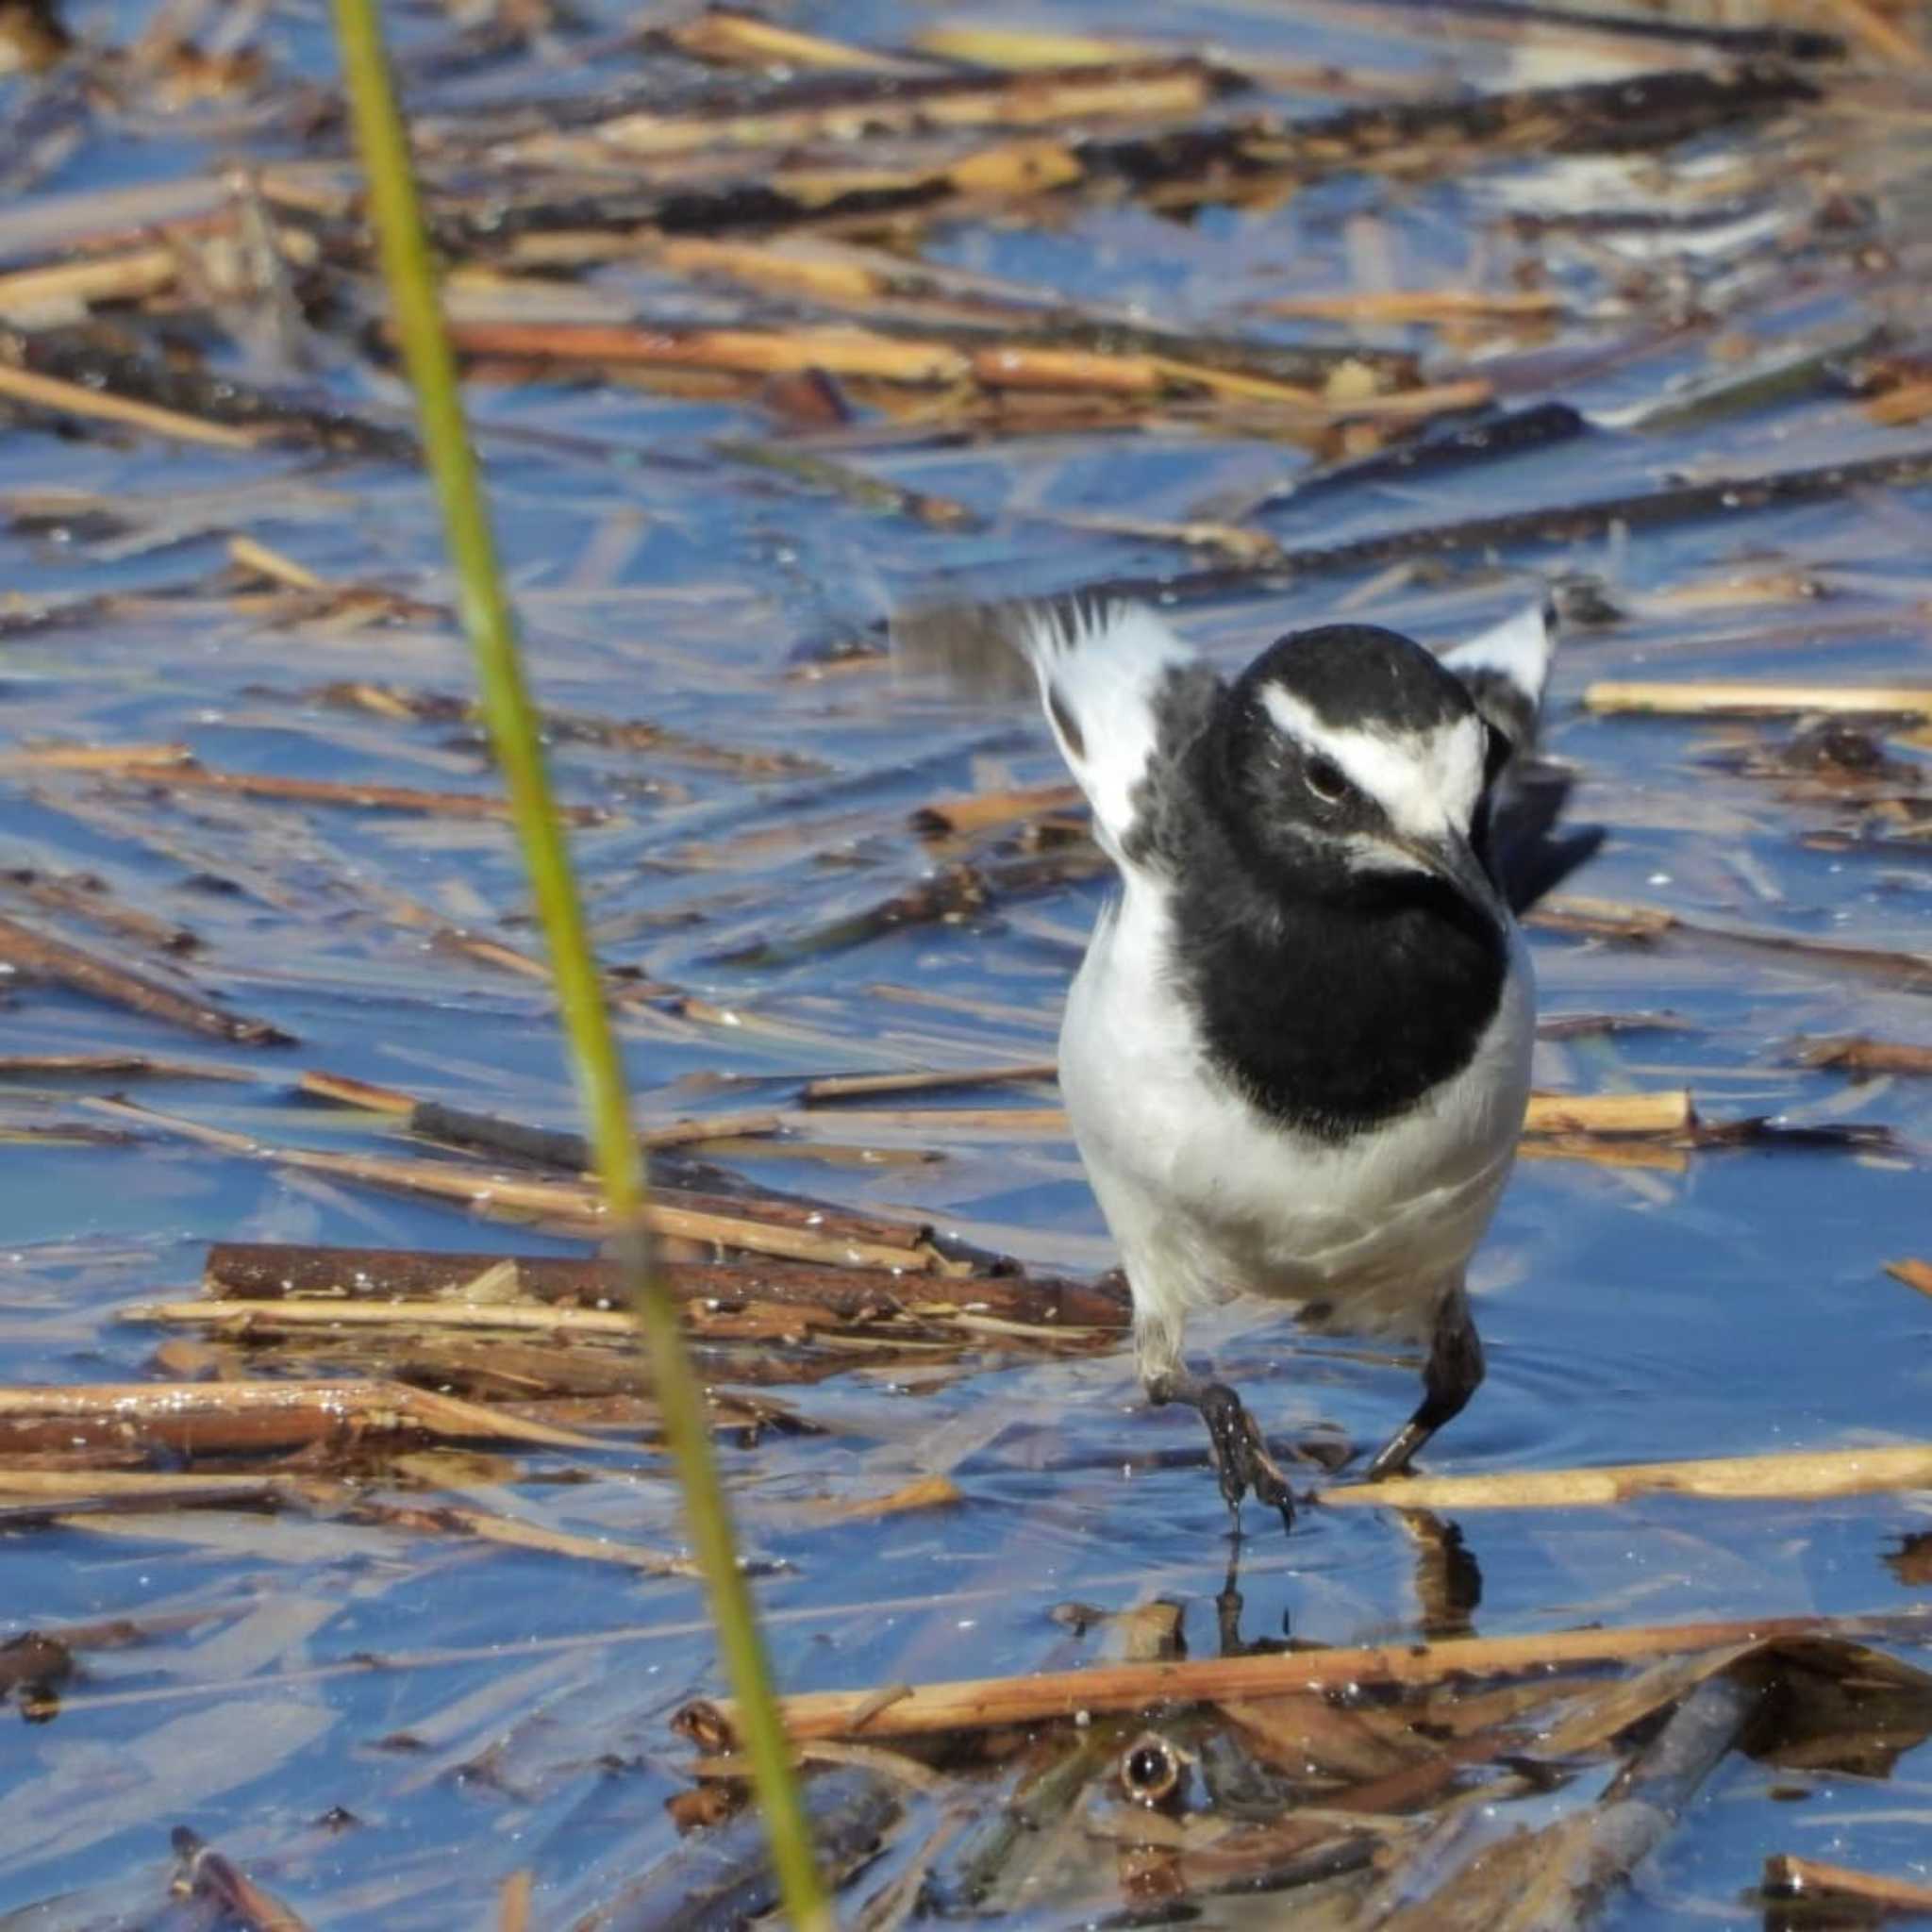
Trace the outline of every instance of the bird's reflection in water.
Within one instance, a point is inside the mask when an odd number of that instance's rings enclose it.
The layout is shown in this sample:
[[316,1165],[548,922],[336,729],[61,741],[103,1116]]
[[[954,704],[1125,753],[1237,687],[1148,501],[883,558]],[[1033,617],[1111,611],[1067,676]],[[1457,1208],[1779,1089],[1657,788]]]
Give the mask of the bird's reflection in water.
[[[1411,1509],[1391,1512],[1411,1542],[1414,1560],[1413,1583],[1421,1636],[1434,1641],[1474,1634],[1474,1614],[1482,1602],[1482,1572],[1458,1525],[1429,1511]],[[1281,1611],[1281,1635],[1243,1639],[1240,1628],[1245,1602],[1239,1582],[1244,1540],[1237,1529],[1230,1538],[1229,1560],[1223,1586],[1214,1599],[1221,1657],[1283,1653],[1294,1647],[1291,1609]]]

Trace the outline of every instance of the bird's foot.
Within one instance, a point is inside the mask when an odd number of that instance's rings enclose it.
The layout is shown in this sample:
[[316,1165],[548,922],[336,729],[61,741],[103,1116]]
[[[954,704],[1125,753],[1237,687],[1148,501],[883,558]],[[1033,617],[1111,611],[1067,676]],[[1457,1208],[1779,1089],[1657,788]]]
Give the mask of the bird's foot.
[[1289,1482],[1270,1455],[1258,1426],[1233,1390],[1222,1383],[1208,1383],[1200,1388],[1198,1406],[1208,1433],[1222,1493],[1238,1520],[1241,1498],[1251,1490],[1257,1501],[1279,1511],[1286,1530],[1293,1525],[1293,1497]]
[[1412,1458],[1433,1432],[1412,1421],[1399,1429],[1373,1458],[1362,1473],[1361,1481],[1377,1482],[1408,1474]]

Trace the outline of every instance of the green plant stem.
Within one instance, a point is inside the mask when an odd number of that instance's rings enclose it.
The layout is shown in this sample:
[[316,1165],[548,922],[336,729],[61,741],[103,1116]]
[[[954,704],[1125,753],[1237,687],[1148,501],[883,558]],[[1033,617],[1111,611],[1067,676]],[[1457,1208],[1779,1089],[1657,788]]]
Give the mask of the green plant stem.
[[832,1926],[774,1692],[769,1665],[712,1454],[703,1387],[691,1368],[674,1307],[656,1280],[641,1214],[646,1196],[645,1164],[631,1126],[622,1069],[551,791],[483,497],[467,438],[455,366],[443,324],[408,146],[374,0],[334,0],[338,35],[396,329],[415,392],[427,460],[441,503],[447,541],[458,582],[461,617],[475,654],[485,715],[505,779],[544,931],[580,1092],[624,1269],[649,1354],[656,1395],[681,1480],[692,1543],[708,1579],[722,1653],[743,1715],[745,1741],[786,1912],[801,1932]]

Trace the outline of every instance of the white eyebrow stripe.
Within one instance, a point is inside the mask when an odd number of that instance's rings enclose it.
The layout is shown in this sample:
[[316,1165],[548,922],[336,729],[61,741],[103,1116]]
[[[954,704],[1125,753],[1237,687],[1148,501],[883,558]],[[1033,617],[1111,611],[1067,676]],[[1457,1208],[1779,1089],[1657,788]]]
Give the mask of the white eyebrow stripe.
[[1431,838],[1451,826],[1466,834],[1482,788],[1485,747],[1482,720],[1473,715],[1444,723],[1421,737],[1326,724],[1301,698],[1270,683],[1260,690],[1261,702],[1276,725],[1313,753],[1331,758],[1357,789],[1377,802],[1396,830],[1412,837]]

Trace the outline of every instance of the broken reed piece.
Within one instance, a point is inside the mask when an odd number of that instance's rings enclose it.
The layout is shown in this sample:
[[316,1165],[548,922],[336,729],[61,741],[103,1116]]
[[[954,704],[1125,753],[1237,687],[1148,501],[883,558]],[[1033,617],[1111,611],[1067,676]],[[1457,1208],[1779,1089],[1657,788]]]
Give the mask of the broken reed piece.
[[980,1086],[1058,1081],[1057,1062],[1050,1059],[959,1069],[819,1076],[807,1081],[799,1091],[799,1100],[807,1106],[820,1106],[850,1099],[893,1094],[928,1092]]
[[209,1846],[190,1828],[179,1825],[172,1834],[171,1844],[179,1866],[170,1888],[178,1895],[212,1904],[222,1920],[245,1928],[245,1932],[309,1932],[308,1922],[279,1899],[263,1889],[228,1858]]
[[[426,790],[381,784],[298,778],[211,769],[192,760],[154,763],[136,758],[113,765],[103,756],[94,767],[128,781],[160,790],[197,790],[272,802],[321,805],[460,819],[508,819],[509,805],[502,795]],[[559,815],[572,824],[586,825],[606,823],[610,814],[597,806],[558,806]]]
[[1084,795],[1073,785],[1052,784],[938,799],[911,813],[911,827],[924,838],[938,838],[973,834],[1046,815],[1072,813],[1084,809]]
[[165,985],[65,941],[41,935],[10,919],[0,916],[0,960],[22,974],[136,1011],[146,1017],[197,1033],[247,1045],[291,1044],[292,1037],[269,1023],[232,1013],[183,990]]
[[830,1497],[806,1501],[799,1508],[806,1521],[816,1526],[874,1520],[929,1509],[959,1507],[965,1501],[965,1493],[950,1476],[936,1474],[918,1478],[891,1491],[878,1495],[845,1498]]
[[1357,323],[1373,325],[1453,323],[1473,320],[1544,320],[1560,314],[1563,300],[1552,291],[1502,291],[1436,290],[1432,291],[1365,291],[1335,294],[1272,298],[1257,305],[1257,312],[1294,319]]
[[1647,944],[1670,936],[1720,949],[1729,947],[1774,955],[1821,970],[1833,970],[1914,989],[1932,986],[1932,954],[1815,940],[1806,935],[1688,917],[1666,908],[1580,894],[1552,894],[1527,914],[1524,923],[1531,928]]
[[1907,1878],[1869,1873],[1798,1855],[1785,1854],[1766,1857],[1761,1889],[1769,1901],[1803,1901],[1821,1909],[1835,1907],[1848,1909],[1847,1919],[1832,1922],[1864,1925],[1874,1917],[1890,1913],[1915,1916],[1932,1915],[1932,1886]]
[[21,367],[0,358],[0,397],[84,419],[108,422],[184,441],[230,450],[253,449],[262,441],[261,431],[198,418],[169,408]]
[[[1507,1636],[1128,1664],[876,1690],[801,1693],[779,1700],[787,1729],[793,1739],[912,1737],[1137,1711],[1160,1706],[1260,1699],[1373,1687],[1432,1685],[1457,1676],[1497,1677],[1574,1664],[1602,1665],[1676,1656],[1743,1643],[1821,1636],[1857,1638],[1880,1633],[1922,1641],[1932,1620],[1923,1610],[1869,1617],[1800,1616],[1527,1633]],[[708,1752],[736,1747],[735,1708],[729,1700],[695,1700],[676,1713],[673,1727]]]
[[698,60],[757,69],[813,70],[890,75],[911,75],[932,72],[930,64],[778,25],[758,15],[714,5],[691,19],[650,29],[649,34]]
[[294,1449],[344,1438],[420,1433],[450,1441],[504,1441],[582,1451],[602,1449],[593,1438],[394,1382],[369,1378],[351,1381],[99,1385],[0,1389],[0,1454],[105,1443],[189,1455]]
[[[611,1231],[602,1190],[589,1181],[536,1179],[475,1163],[334,1153],[278,1145],[121,1099],[87,1095],[79,1104],[90,1112],[171,1133],[236,1154],[350,1182],[458,1204],[485,1216],[536,1221],[569,1234],[601,1238]],[[956,1274],[962,1266],[942,1257],[922,1226],[852,1215],[763,1195],[724,1196],[658,1187],[642,1219],[650,1231],[748,1253],[897,1273]]]
[[[932,72],[839,82],[815,79],[770,88],[750,111],[624,111],[580,130],[538,133],[513,144],[513,152],[525,160],[595,165],[619,158],[658,159],[717,150],[788,148],[857,137],[916,136],[940,128],[1031,128],[1109,120],[1178,119],[1196,115],[1241,82],[1192,56],[1130,60],[1108,68],[1087,63],[1015,75]],[[735,96],[720,93],[721,107]]]
[[[785,330],[459,321],[450,325],[454,347],[466,356],[525,361],[702,370],[765,375],[818,370],[834,376],[943,390],[970,383],[986,390],[1028,389],[1077,391],[1147,399],[1198,392],[1248,403],[1267,402],[1331,414],[1339,409],[1356,414],[1372,406],[1371,393],[1340,398],[1256,371],[1235,370],[1157,353],[1109,353],[1007,340],[978,346],[938,338],[923,340],[846,326]],[[1477,406],[1491,394],[1486,382],[1459,383],[1433,395],[1422,412]],[[1414,413],[1415,405],[1402,402],[1399,413]]]
[[1864,1036],[1797,1040],[1793,1044],[1796,1062],[1807,1068],[1871,1074],[1932,1074],[1932,1046],[1876,1040]]
[[1587,709],[1607,714],[1634,713],[1687,716],[1744,717],[1821,713],[1880,717],[1932,718],[1932,687],[1783,684],[1737,680],[1681,682],[1598,680],[1586,687],[1583,701]]
[[1598,1135],[1603,1136],[1670,1136],[1687,1133],[1697,1124],[1691,1096],[1688,1090],[1673,1089],[1649,1091],[1576,1095],[1533,1092],[1527,1105],[1524,1131],[1528,1136]]
[[174,767],[192,762],[192,754],[188,747],[175,742],[123,746],[106,746],[53,743],[29,745],[0,752],[0,771],[29,770],[119,772],[130,764]]
[[1932,1297],[1932,1263],[1915,1258],[1905,1258],[1886,1264],[1886,1273],[1901,1283]]
[[[588,1172],[591,1158],[583,1136],[573,1131],[543,1128],[424,1101],[409,1093],[324,1070],[306,1070],[296,1085],[303,1094],[333,1104],[405,1118],[409,1133],[439,1142],[500,1154],[577,1173]],[[775,1135],[783,1129],[782,1116],[767,1109],[753,1109],[702,1117],[688,1117],[638,1129],[639,1145],[651,1151],[701,1145],[708,1141]]]
[[1460,1476],[1399,1477],[1380,1483],[1335,1485],[1315,1492],[1320,1505],[1456,1511],[1488,1508],[1539,1509],[1617,1505],[1657,1494],[1724,1501],[1810,1500],[1932,1488],[1932,1442],[1734,1457]]
[[119,1309],[116,1319],[137,1324],[208,1328],[235,1333],[296,1329],[408,1327],[469,1330],[515,1330],[559,1336],[577,1335],[621,1338],[635,1334],[635,1319],[627,1310],[571,1307],[512,1302],[443,1300],[319,1301],[287,1297],[259,1305],[239,1300],[137,1303]]

